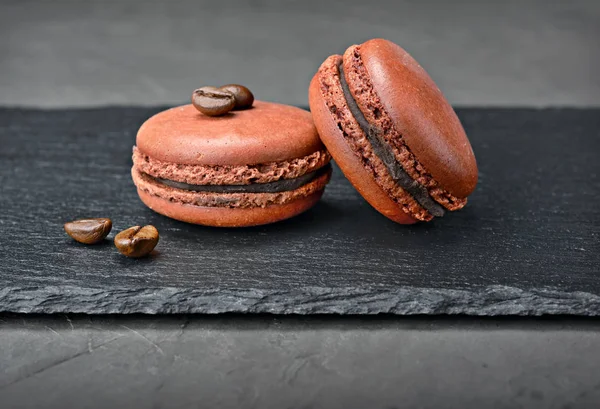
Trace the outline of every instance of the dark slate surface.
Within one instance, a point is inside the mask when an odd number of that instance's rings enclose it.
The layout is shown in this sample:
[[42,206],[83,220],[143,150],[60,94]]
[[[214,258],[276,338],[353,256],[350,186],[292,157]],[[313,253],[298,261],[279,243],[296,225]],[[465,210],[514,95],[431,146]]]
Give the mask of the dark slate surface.
[[[458,112],[472,141],[480,168],[480,182],[466,209],[434,222],[408,227],[394,224],[370,208],[351,187],[337,169],[321,203],[312,210],[292,220],[257,228],[227,230],[188,225],[155,214],[140,203],[129,175],[131,149],[138,126],[158,108],[105,108],[99,109],[45,111],[18,109],[0,109],[0,310],[15,312],[154,313],[188,312],[354,313],[517,315],[562,314],[600,315],[600,159],[600,110],[462,109]],[[65,221],[81,217],[112,217],[113,233],[135,224],[155,224],[162,235],[154,257],[134,261],[119,255],[110,242],[90,247],[71,242],[61,227]]]

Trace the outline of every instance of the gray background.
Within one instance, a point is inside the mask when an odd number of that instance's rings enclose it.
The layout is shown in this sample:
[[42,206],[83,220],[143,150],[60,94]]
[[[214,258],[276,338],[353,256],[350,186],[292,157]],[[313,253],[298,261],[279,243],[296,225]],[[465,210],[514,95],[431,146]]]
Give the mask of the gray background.
[[600,105],[600,46],[600,1],[450,1],[436,0],[414,1],[179,1],[39,1],[3,0],[0,11],[0,104],[53,107],[66,105],[135,104],[155,105],[187,101],[193,89],[201,85],[239,82],[251,88],[258,98],[292,104],[307,105],[307,85],[322,61],[331,54],[342,53],[349,45],[382,36],[403,45],[427,69],[453,104],[464,105]]
[[[383,408],[408,407],[439,408],[525,407],[570,408],[598,407],[600,400],[600,322],[596,320],[554,319],[385,318],[285,318],[268,316],[176,317],[87,317],[0,315],[0,408],[130,407]],[[238,82],[248,85],[262,99],[305,105],[307,83],[326,55],[342,52],[349,45],[378,35],[400,43],[420,61],[455,105],[599,106],[600,1],[528,1],[316,2],[250,1],[246,2],[60,1],[0,1],[0,105],[50,107],[132,104],[153,105],[183,103],[198,85]]]

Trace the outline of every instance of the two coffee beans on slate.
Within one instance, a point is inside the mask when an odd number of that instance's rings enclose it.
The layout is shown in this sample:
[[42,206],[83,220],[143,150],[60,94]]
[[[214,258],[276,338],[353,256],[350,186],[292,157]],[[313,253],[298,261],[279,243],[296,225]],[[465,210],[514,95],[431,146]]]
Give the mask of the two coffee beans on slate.
[[[128,257],[135,258],[143,257],[151,253],[159,241],[159,232],[154,226],[150,225],[144,226],[134,226],[122,231],[115,236],[114,243],[119,252]],[[64,228],[67,234],[75,240],[84,244],[95,244],[104,240],[108,235],[112,228],[112,221],[107,218],[91,218],[72,221],[64,224]]]
[[246,86],[235,84],[230,84],[218,87],[207,86],[197,89],[193,92],[191,100],[194,107],[200,112],[208,116],[218,116],[223,115],[233,110],[238,110],[247,109],[251,107],[254,101],[254,97],[251,91]]

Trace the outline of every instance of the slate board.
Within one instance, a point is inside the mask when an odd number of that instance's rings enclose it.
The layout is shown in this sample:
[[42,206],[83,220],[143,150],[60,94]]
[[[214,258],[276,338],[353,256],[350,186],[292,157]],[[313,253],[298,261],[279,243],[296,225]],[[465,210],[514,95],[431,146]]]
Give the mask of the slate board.
[[[393,224],[371,208],[351,187],[337,169],[322,201],[314,209],[294,219],[263,227],[230,230],[188,225],[158,215],[141,205],[130,178],[131,150],[139,124],[160,108],[102,108],[77,110],[0,109],[0,311],[52,313],[209,313],[240,312],[263,313],[415,314],[528,315],[553,314],[600,315],[600,159],[600,109],[461,109],[457,110],[472,142],[480,168],[480,182],[467,207],[435,222],[408,227]],[[111,242],[89,247],[75,243],[64,234],[62,223],[80,217],[112,217],[114,224],[113,233],[135,224],[155,224],[162,235],[157,254],[150,259],[130,260],[117,253]]]

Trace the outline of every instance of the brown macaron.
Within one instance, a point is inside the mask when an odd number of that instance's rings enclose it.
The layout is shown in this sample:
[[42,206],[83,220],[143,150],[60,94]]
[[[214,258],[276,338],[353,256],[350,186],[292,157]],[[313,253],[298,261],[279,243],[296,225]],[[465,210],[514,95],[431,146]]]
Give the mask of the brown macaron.
[[330,156],[321,142],[309,112],[290,106],[255,100],[252,108],[214,117],[203,115],[191,105],[179,106],[157,114],[146,121],[139,130],[133,153],[132,177],[141,199],[148,207],[166,216],[186,222],[211,226],[238,227],[266,224],[289,218],[311,208],[319,199],[331,176]]
[[334,55],[327,58],[313,78],[309,90],[309,104],[317,128],[323,142],[350,182],[373,207],[390,219],[405,224],[426,221],[464,207],[477,182],[478,172],[473,151],[458,117],[437,86],[421,66],[402,48],[388,40],[375,39],[349,47],[343,56]]

